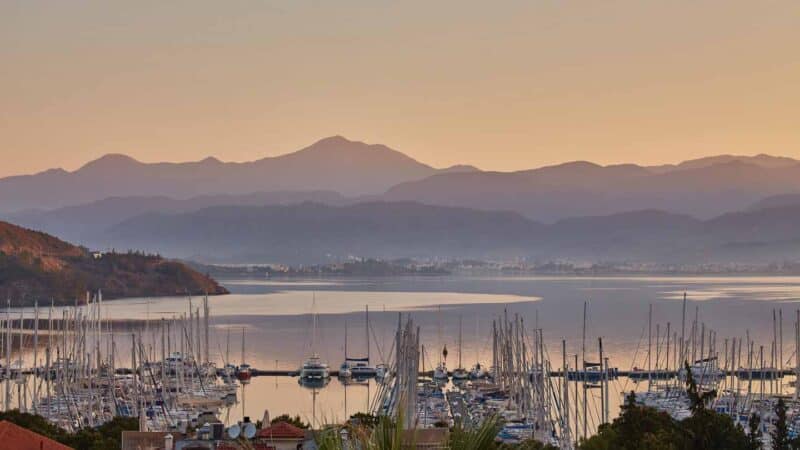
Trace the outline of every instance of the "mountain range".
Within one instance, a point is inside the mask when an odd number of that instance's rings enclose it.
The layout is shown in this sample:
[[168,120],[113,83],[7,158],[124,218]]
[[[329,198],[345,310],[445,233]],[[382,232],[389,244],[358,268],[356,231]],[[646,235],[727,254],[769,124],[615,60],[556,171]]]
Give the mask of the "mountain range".
[[644,210],[604,216],[565,219],[552,224],[536,222],[517,213],[434,206],[408,202],[369,202],[339,207],[307,202],[302,204],[263,206],[220,206],[179,214],[152,213],[138,216],[111,227],[107,232],[107,239],[126,248],[162,249],[172,255],[209,262],[283,263],[302,264],[342,260],[351,256],[388,258],[467,258],[508,260],[522,258],[545,261],[565,258],[586,261],[631,261],[686,264],[739,262],[746,263],[766,263],[796,258],[800,245],[800,229],[795,226],[800,217],[800,205],[778,207],[724,214],[709,220],[655,210]]
[[[113,197],[135,197],[136,211],[164,209],[164,200],[191,200],[188,204],[207,206],[245,202],[268,204],[287,203],[279,199],[257,196],[277,192],[293,192],[296,199],[336,204],[376,201],[411,201],[434,205],[463,207],[473,209],[514,211],[537,221],[550,222],[576,216],[605,215],[641,209],[656,209],[708,219],[726,212],[741,210],[766,197],[800,192],[800,161],[791,158],[766,155],[746,156],[722,155],[681,162],[673,165],[645,166],[626,164],[604,166],[584,161],[510,172],[489,172],[465,164],[439,170],[383,145],[353,141],[334,135],[295,152],[244,163],[222,162],[214,158],[184,163],[143,163],[123,155],[106,155],[72,172],[55,169],[32,175],[0,178],[0,212],[3,216],[36,225],[35,215],[56,209],[101,201]],[[327,192],[332,198],[320,198],[320,192]],[[146,206],[147,198],[152,198],[152,206]],[[177,211],[185,210],[180,204]]]
[[33,209],[50,209],[101,200],[108,197],[147,196],[164,196],[181,199],[203,195],[230,194],[245,194],[268,191],[305,191],[328,190],[351,196],[378,194],[399,183],[427,177],[435,174],[477,170],[469,166],[456,166],[440,170],[419,162],[399,152],[382,145],[372,145],[348,140],[340,136],[332,136],[293,153],[242,163],[224,162],[212,157],[195,162],[179,163],[142,163],[126,155],[109,154],[91,162],[72,172],[54,168],[34,175],[15,176],[0,179],[0,211],[5,212]]
[[55,169],[38,174],[0,179],[0,217],[13,223],[48,232],[93,248],[142,248],[181,257],[240,262],[318,262],[349,255],[372,256],[585,258],[594,260],[629,259],[668,261],[766,260],[793,257],[795,235],[790,224],[800,200],[800,161],[785,157],[720,155],[661,166],[626,164],[604,166],[583,161],[512,172],[483,171],[465,164],[439,170],[389,148],[333,136],[296,152],[246,163],[225,163],[213,158],[187,163],[142,163],[121,155],[107,155],[72,172]]

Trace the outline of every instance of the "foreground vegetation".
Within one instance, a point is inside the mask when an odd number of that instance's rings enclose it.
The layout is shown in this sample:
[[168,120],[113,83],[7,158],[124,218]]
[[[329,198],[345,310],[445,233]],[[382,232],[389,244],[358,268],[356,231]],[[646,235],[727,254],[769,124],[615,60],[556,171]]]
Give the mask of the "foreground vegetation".
[[20,412],[16,409],[6,412],[0,412],[0,420],[6,420],[68,446],[78,450],[121,450],[121,431],[133,431],[138,430],[138,420],[134,418],[117,418],[95,429],[91,428],[85,428],[73,433],[69,433],[52,424],[41,416]]
[[[701,392],[692,377],[687,363],[687,393],[689,397],[692,413],[690,417],[681,421],[676,421],[666,413],[649,407],[637,405],[634,393],[628,395],[619,417],[610,424],[601,425],[597,434],[579,443],[579,450],[637,450],[641,449],[664,450],[762,450],[762,436],[759,430],[760,418],[756,415],[751,416],[748,428],[755,431],[747,435],[741,425],[735,424],[729,416],[717,413],[706,407],[716,398],[716,391]],[[800,438],[790,441],[787,427],[785,403],[780,398],[775,408],[776,419],[775,428],[771,436],[772,450],[791,450],[800,449]]]

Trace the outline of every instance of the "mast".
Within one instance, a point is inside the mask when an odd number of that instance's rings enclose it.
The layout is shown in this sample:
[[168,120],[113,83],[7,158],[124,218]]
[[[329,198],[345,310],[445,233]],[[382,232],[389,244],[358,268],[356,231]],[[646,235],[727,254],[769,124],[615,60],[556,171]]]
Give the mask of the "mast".
[[784,376],[783,375],[783,366],[784,362],[783,357],[783,327],[782,312],[782,308],[778,310],[779,316],[779,327],[778,334],[779,332],[778,353],[778,365],[777,369],[779,370],[780,377]]
[[[652,382],[652,376],[651,378],[652,370],[652,309],[652,303],[649,304],[648,321],[648,344],[647,357],[648,379],[648,390],[650,390]],[[600,362],[602,367],[602,356],[601,356]]]
[[583,315],[582,338],[582,360],[583,362],[582,367],[583,371],[582,375],[583,395],[583,437],[585,440],[588,436],[587,429],[587,397],[586,374],[586,370],[587,366],[586,361],[586,324],[587,306],[587,302],[584,302]]
[[[681,329],[680,350],[680,359],[678,362],[679,366],[683,365],[685,357],[684,349],[685,331],[686,309],[687,295],[685,291],[683,298],[682,315]],[[680,366],[675,369],[680,369]]]
[[52,378],[51,373],[50,364],[52,349],[51,345],[53,338],[52,320],[53,304],[52,298],[50,307],[48,311],[48,334],[46,351],[45,360],[45,372],[46,376],[45,380],[47,397],[49,398],[51,395],[51,380]]
[[226,364],[230,364],[230,328],[227,328],[226,347],[225,365]]
[[670,339],[671,335],[670,330],[670,322],[667,322],[666,339],[667,342],[666,345],[665,368],[668,373],[670,369]]
[[38,300],[35,300],[34,309],[34,343],[33,341],[34,351],[33,373],[34,375],[33,392],[32,407],[35,414],[38,408],[37,408],[39,381],[36,376],[38,373],[38,339],[39,317],[39,313]]
[[462,367],[462,317],[463,316],[459,315],[459,332],[458,353],[458,368],[461,369]]
[[10,359],[11,349],[11,327],[10,304],[10,299],[7,299],[6,324],[6,339],[5,358],[6,362],[5,379],[5,393],[4,410],[9,412],[10,406],[10,367],[11,363]]
[[369,314],[369,309],[368,305],[365,305],[365,323],[366,345],[366,349],[367,365],[371,364],[370,363],[370,337]]
[[567,373],[568,373],[566,350],[566,340],[562,338],[562,376],[563,398],[563,412],[562,416],[564,425],[562,430],[564,443],[563,446],[568,446],[570,442],[570,423],[569,400],[569,386]]
[[241,352],[241,359],[243,365],[245,362],[245,329],[246,328],[242,327],[242,333]]
[[600,377],[600,390],[601,412],[601,421],[600,419],[601,424],[607,423],[606,414],[606,398],[605,394],[606,389],[606,384],[607,372],[605,372],[605,368],[603,362],[603,353],[602,338],[598,337],[598,345],[600,368],[601,372]]
[[[795,333],[795,379],[800,381],[800,354],[797,352],[800,351],[800,309],[796,310]],[[800,383],[795,382],[795,387],[794,398],[795,402],[798,398],[798,393],[800,393]]]
[[203,309],[204,311],[204,363],[210,363],[209,338],[209,317],[210,313],[208,296],[207,293],[204,297]]
[[317,329],[315,307],[316,306],[315,299],[315,292],[312,292],[312,336],[311,349],[312,357],[318,357],[315,351],[316,345],[316,327]]

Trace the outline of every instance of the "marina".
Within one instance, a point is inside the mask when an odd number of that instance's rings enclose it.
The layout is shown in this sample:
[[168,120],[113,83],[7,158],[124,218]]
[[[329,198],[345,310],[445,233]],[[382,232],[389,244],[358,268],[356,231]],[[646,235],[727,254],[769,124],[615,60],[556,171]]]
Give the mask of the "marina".
[[[572,338],[552,343],[537,301],[532,315],[517,312],[517,304],[504,305],[483,317],[465,310],[393,311],[367,306],[338,320],[329,313],[319,315],[317,298],[326,298],[326,292],[300,291],[312,296],[305,349],[298,354],[310,355],[294,366],[274,359],[271,367],[252,345],[258,330],[214,315],[214,298],[184,298],[185,313],[157,316],[158,301],[145,303],[145,320],[133,323],[110,319],[110,309],[125,304],[103,301],[100,292],[69,308],[7,309],[2,318],[3,407],[35,412],[68,431],[101,424],[116,416],[139,418],[141,430],[185,430],[216,421],[230,427],[248,417],[259,417],[267,409],[277,412],[302,413],[313,426],[344,419],[357,412],[381,415],[404,415],[403,422],[420,429],[458,425],[475,427],[491,416],[502,417],[504,425],[496,439],[512,444],[532,437],[566,449],[613,418],[625,395],[634,390],[638,402],[663,410],[677,418],[688,415],[685,393],[686,370],[679,361],[690,361],[689,370],[702,387],[720,392],[712,407],[743,422],[751,412],[761,411],[766,419],[776,398],[783,395],[790,403],[790,419],[796,422],[797,316],[783,307],[771,310],[767,330],[746,329],[744,335],[718,339],[718,331],[701,320],[708,304],[687,298],[645,308],[635,349],[626,359],[597,332],[591,302],[582,301]],[[331,321],[341,326],[340,365],[330,366]],[[298,407],[297,402],[279,400],[295,386],[301,390],[293,395],[310,399],[310,410],[275,410]],[[662,311],[682,318],[675,323],[662,320]],[[474,317],[474,330],[465,330],[466,317]]]

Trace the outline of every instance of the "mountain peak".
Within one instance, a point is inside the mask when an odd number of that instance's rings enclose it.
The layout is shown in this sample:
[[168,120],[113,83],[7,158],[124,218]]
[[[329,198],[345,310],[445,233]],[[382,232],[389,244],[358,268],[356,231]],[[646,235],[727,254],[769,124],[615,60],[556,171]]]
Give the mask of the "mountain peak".
[[335,135],[326,137],[319,140],[311,145],[326,144],[339,144],[352,143],[356,143],[359,141],[353,141],[348,139],[341,135]]
[[89,162],[80,168],[78,171],[95,170],[114,170],[122,167],[141,164],[137,160],[127,155],[114,153],[110,153],[102,156],[99,158]]

